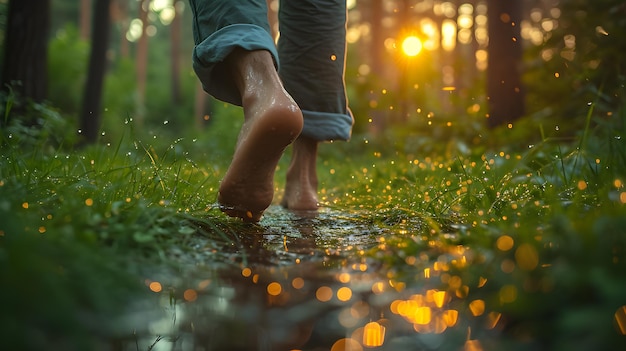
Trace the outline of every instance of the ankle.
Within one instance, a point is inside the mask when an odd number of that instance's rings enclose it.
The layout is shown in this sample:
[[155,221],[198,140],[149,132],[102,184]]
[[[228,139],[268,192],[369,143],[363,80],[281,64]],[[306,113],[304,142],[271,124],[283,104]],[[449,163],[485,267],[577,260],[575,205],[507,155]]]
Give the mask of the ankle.
[[262,91],[269,86],[282,89],[282,83],[281,83],[271,54],[265,50],[259,50],[249,51],[237,48],[228,56],[227,60],[229,68],[242,97],[252,97],[259,94]]

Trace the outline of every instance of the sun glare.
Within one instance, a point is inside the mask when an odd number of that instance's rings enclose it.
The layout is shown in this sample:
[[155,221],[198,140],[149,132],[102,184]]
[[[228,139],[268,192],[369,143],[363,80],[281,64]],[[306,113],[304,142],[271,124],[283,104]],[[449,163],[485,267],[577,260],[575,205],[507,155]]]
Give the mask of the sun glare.
[[402,49],[405,55],[409,56],[411,57],[416,56],[421,52],[422,48],[422,43],[420,39],[418,37],[414,36],[408,36],[403,40],[402,45]]

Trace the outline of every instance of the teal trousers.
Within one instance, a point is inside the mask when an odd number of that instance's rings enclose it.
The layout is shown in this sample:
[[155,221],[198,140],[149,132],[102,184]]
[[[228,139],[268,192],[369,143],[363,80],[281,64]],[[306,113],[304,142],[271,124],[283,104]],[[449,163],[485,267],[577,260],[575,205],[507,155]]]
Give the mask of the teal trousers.
[[349,139],[354,121],[347,104],[344,79],[346,44],[345,40],[347,11],[345,0],[281,0],[279,10],[279,39],[277,45],[273,41],[268,23],[266,0],[190,0],[193,16],[193,30],[195,45],[192,57],[194,69],[206,92],[218,99],[232,104],[241,105],[241,95],[224,66],[224,60],[236,47],[248,50],[266,50],[271,53],[277,70],[286,90],[294,99],[303,112],[304,124],[302,135],[321,141]]

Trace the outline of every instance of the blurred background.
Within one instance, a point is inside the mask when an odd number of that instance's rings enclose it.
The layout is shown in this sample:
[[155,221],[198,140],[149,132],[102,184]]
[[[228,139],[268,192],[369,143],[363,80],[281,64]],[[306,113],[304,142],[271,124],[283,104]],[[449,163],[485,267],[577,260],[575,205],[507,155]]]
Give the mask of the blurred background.
[[[584,123],[584,118],[574,118],[586,114],[589,102],[598,101],[597,111],[609,115],[621,101],[615,90],[623,85],[625,60],[620,59],[626,49],[626,5],[621,0],[453,0],[348,0],[347,56],[346,77],[350,106],[356,118],[355,134],[365,133],[374,136],[386,133],[424,135],[442,138],[454,137],[474,145],[485,128],[513,128],[519,123],[541,124],[547,130],[576,133]],[[0,42],[4,59],[1,79],[5,93],[12,84],[11,94],[20,93],[37,101],[47,101],[76,123],[88,142],[101,138],[101,129],[114,139],[129,117],[143,128],[166,125],[168,132],[183,133],[190,129],[202,129],[226,107],[203,93],[191,67],[192,38],[190,5],[186,0],[22,0],[18,1],[0,0]],[[270,20],[276,38],[280,35],[277,20],[279,0],[267,0]],[[24,73],[24,66],[41,68]]]

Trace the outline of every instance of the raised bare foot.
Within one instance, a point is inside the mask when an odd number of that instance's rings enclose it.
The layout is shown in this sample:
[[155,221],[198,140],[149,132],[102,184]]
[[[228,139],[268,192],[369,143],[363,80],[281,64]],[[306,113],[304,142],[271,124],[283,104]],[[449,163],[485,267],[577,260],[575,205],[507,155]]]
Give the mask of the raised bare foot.
[[318,182],[316,170],[317,150],[318,142],[307,137],[301,136],[293,143],[293,150],[291,162],[287,171],[285,191],[284,196],[281,202],[282,206],[291,210],[300,211],[309,211],[318,209],[318,205],[317,190]]
[[276,166],[286,147],[294,141],[300,133],[303,125],[302,114],[296,103],[284,89],[275,70],[271,56],[268,51],[235,51],[230,58],[231,67],[242,97],[245,121],[240,132],[232,162],[221,183],[218,198],[221,210],[230,216],[241,218],[245,221],[255,222],[260,220],[264,210],[272,203],[274,189],[273,180]]

